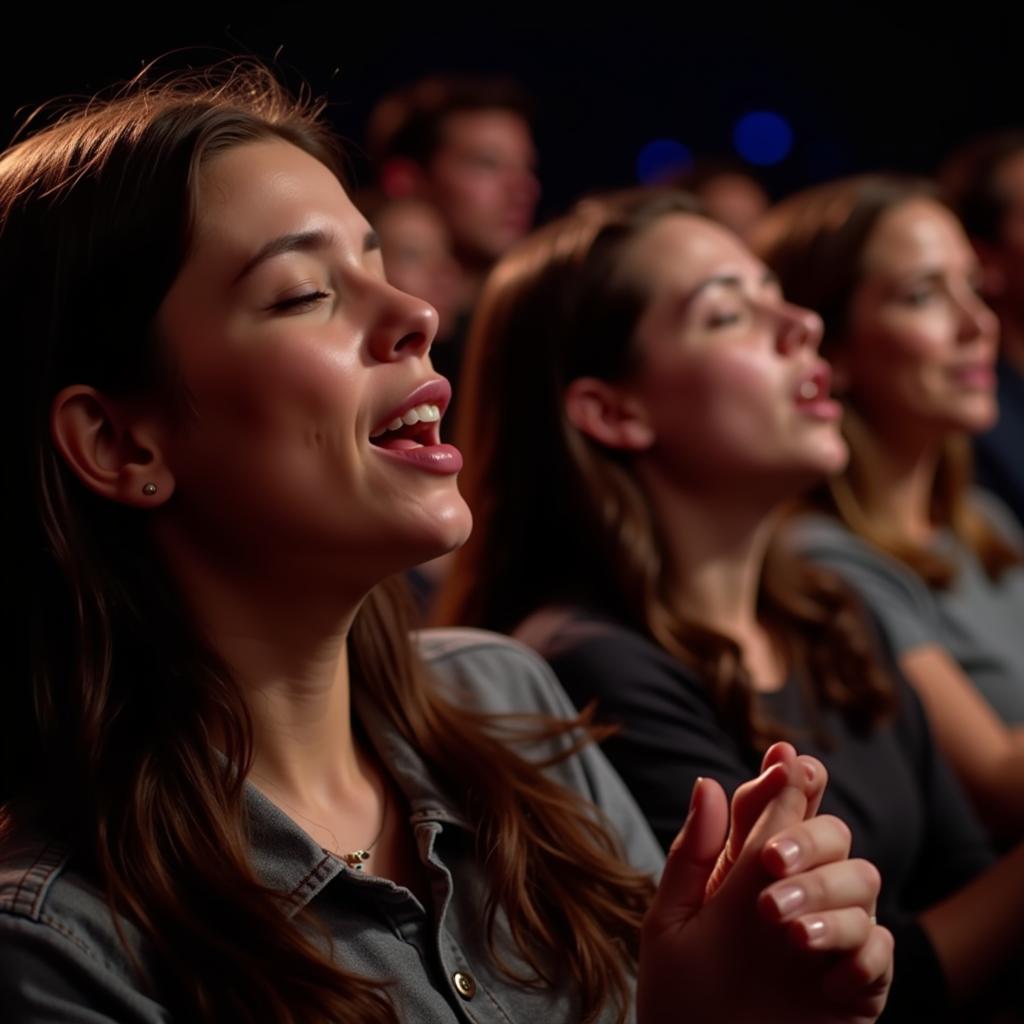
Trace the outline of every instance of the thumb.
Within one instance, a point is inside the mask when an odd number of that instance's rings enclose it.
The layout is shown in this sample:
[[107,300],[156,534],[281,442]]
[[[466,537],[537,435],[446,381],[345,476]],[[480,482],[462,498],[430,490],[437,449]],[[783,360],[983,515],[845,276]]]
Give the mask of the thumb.
[[686,821],[670,847],[660,883],[648,914],[657,928],[686,924],[704,905],[707,882],[723,848],[728,828],[728,801],[720,784],[709,778],[698,778],[692,792],[690,808]]

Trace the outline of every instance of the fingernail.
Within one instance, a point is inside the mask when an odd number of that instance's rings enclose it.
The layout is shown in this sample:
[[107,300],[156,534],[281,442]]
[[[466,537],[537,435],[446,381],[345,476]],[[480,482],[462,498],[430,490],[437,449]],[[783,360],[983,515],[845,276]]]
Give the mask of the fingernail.
[[788,916],[804,902],[805,896],[804,890],[797,886],[787,886],[771,891],[770,897],[780,918]]
[[800,847],[796,842],[790,839],[780,839],[770,844],[770,848],[774,850],[782,861],[786,867],[792,867],[798,860],[800,853]]
[[801,921],[808,945],[812,946],[818,946],[824,943],[827,931],[827,926],[825,920],[817,918]]

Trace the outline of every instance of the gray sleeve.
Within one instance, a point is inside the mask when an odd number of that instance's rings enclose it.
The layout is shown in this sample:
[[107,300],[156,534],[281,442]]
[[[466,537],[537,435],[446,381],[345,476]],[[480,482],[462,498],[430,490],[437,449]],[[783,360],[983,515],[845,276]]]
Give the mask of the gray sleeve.
[[832,570],[856,592],[873,616],[895,656],[900,656],[918,647],[944,643],[942,626],[934,600],[925,582],[895,559],[871,547],[835,521],[816,517],[795,524],[787,538],[794,548],[808,560]]
[[[421,652],[449,688],[449,695],[459,703],[493,714],[538,714],[561,719],[575,718],[579,715],[549,666],[538,654],[514,640],[481,630],[424,630],[418,637]],[[659,878],[664,858],[656,839],[631,794],[596,743],[589,743],[576,754],[551,765],[550,772],[560,782],[594,803],[620,838],[626,862]],[[572,741],[568,734],[556,740],[546,740],[538,746],[523,746],[524,757],[546,761]]]
[[167,1024],[171,1019],[166,1010],[126,984],[123,979],[72,938],[46,923],[0,914],[0,1018],[6,1024]]

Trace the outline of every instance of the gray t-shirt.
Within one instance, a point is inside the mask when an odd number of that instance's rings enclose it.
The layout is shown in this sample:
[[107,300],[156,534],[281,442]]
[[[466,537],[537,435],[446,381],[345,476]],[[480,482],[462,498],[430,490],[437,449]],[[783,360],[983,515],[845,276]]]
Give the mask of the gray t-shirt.
[[[353,870],[324,850],[257,789],[247,785],[253,864],[265,884],[289,895],[295,911],[309,905],[329,932],[337,961],[358,974],[386,981],[400,1019],[426,1024],[548,1022],[579,1020],[574,994],[566,989],[532,989],[512,981],[497,969],[488,951],[481,916],[489,879],[476,853],[473,833],[452,796],[436,783],[418,752],[408,745],[371,701],[353,696],[363,728],[408,801],[416,844],[431,885],[432,906],[425,908],[408,888]],[[101,893],[68,852],[44,840],[7,837],[0,847],[0,1021],[9,1024],[167,1024],[172,1018],[159,996],[140,989]],[[537,713],[566,718],[576,713],[549,669],[535,654],[508,639],[475,630],[438,630],[420,634],[420,645],[442,683],[460,704],[487,712]],[[663,856],[639,809],[598,748],[593,744],[548,769],[557,781],[594,802],[620,839],[627,862],[654,875],[660,874]],[[137,930],[127,921],[121,923],[129,944],[145,968],[159,967]],[[546,741],[525,755],[546,760],[571,741],[566,737]],[[500,923],[498,940],[511,967],[526,970]],[[612,1006],[599,1019],[615,1020]]]
[[[1024,724],[1024,566],[1012,567],[991,580],[976,555],[947,530],[935,540],[937,550],[953,560],[958,572],[948,588],[932,588],[906,565],[853,534],[839,520],[823,515],[808,515],[791,524],[787,539],[806,557],[837,572],[857,592],[873,614],[896,657],[923,646],[940,646],[950,654],[1005,723]],[[976,495],[990,521],[1012,543],[1021,543],[1013,517],[994,497]]]

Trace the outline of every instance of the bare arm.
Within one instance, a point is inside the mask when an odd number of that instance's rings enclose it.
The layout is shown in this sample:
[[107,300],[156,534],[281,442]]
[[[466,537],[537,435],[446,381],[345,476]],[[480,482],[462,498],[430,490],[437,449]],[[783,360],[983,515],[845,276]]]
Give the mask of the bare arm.
[[1024,834],[1024,728],[1008,726],[1000,720],[961,669],[942,647],[932,645],[914,648],[900,658],[900,669],[917,691],[926,710],[936,740],[969,794],[980,816],[994,834],[1015,839]]
[[1023,843],[983,874],[951,896],[922,914],[920,920],[941,961],[953,998],[961,1002],[980,989],[1016,951],[1024,951],[1024,845]]

